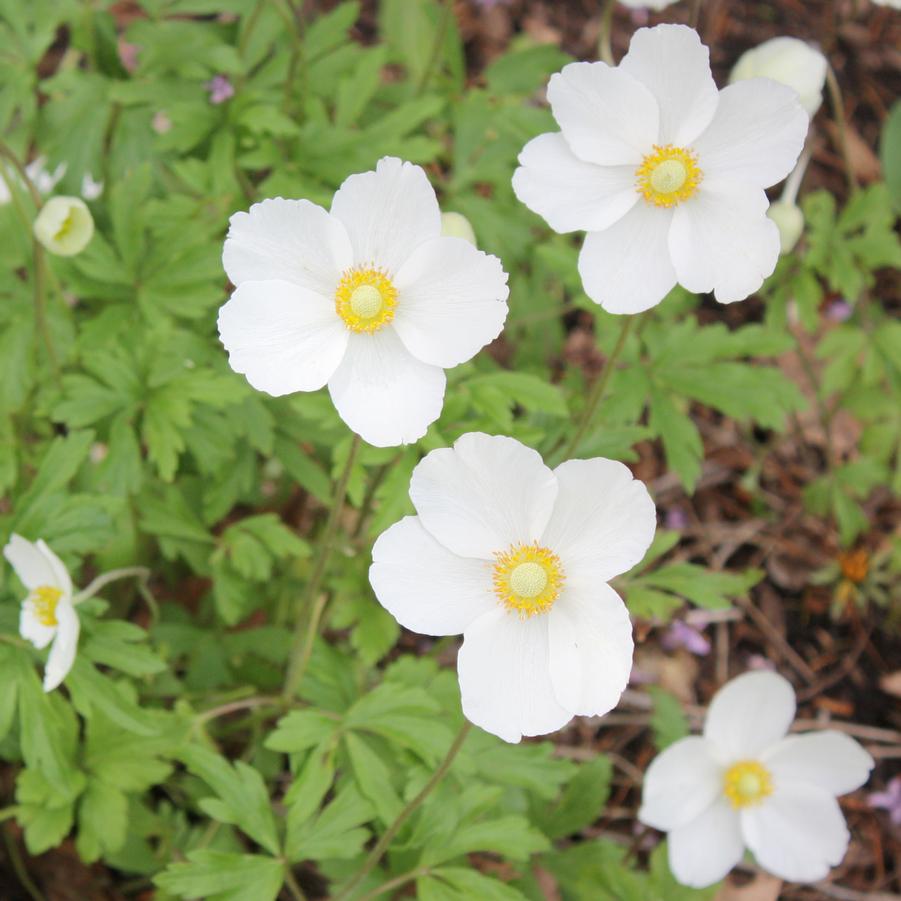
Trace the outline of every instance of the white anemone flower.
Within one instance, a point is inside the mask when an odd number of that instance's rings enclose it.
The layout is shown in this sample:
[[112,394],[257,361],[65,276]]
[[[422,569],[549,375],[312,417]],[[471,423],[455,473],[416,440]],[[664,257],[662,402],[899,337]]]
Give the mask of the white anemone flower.
[[803,41],[794,37],[780,36],[766,41],[742,54],[730,73],[730,83],[757,77],[770,78],[788,86],[796,91],[805,110],[812,117],[821,105],[828,64],[826,58],[820,51]]
[[778,229],[766,215],[768,201],[764,189],[783,179],[793,169],[810,123],[794,91],[768,78],[742,81],[718,91],[711,74],[708,51],[694,30],[681,25],[661,25],[634,33],[629,51],[617,68],[601,63],[571,63],[549,80],[548,99],[561,132],[538,135],[522,150],[512,184],[519,199],[560,232],[588,231],[579,258],[579,270],[587,295],[611,313],[636,313],[658,304],[677,283],[696,293],[712,292],[724,304],[743,299],[757,290],[776,265],[780,246]]
[[63,256],[75,256],[87,246],[94,234],[94,222],[88,206],[81,198],[58,195],[50,198],[41,208],[33,224],[34,235],[47,250],[56,255]]
[[335,193],[330,212],[306,200],[268,199],[232,216],[223,256],[224,268],[237,289],[219,312],[219,333],[234,370],[245,375],[252,387],[275,396],[318,389],[326,384],[341,419],[370,444],[384,447],[417,441],[441,412],[446,381],[444,370],[467,361],[501,332],[507,311],[507,276],[497,258],[483,253],[462,238],[441,236],[441,214],[433,188],[421,167],[388,157],[380,160],[375,171],[349,176]]
[[4,555],[29,593],[22,603],[20,618],[20,635],[41,650],[52,642],[45,668],[43,687],[46,692],[52,691],[63,681],[74,663],[80,630],[80,624],[73,602],[73,586],[65,565],[41,539],[34,543],[14,533],[4,549]]
[[848,830],[836,797],[859,788],[866,780],[875,762],[860,745],[844,733],[830,730],[787,736],[796,708],[794,691],[786,679],[769,671],[748,672],[728,682],[714,697],[707,712],[703,735],[684,738],[671,745],[652,762],[645,776],[640,821],[667,832],[670,867],[678,882],[700,888],[721,880],[741,859],[747,847],[763,869],[785,880],[797,882],[819,881],[844,857],[849,841]]
[[434,636],[464,634],[457,663],[464,715],[473,723],[509,742],[558,730],[576,715],[603,715],[615,706],[629,679],[633,651],[632,628],[626,606],[607,581],[639,563],[651,542],[656,525],[655,507],[645,487],[622,463],[602,458],[566,461],[552,471],[535,451],[510,438],[469,432],[451,447],[432,451],[417,465],[411,477],[410,496],[418,515],[404,518],[384,532],[374,544],[370,581],[380,603],[407,629]]

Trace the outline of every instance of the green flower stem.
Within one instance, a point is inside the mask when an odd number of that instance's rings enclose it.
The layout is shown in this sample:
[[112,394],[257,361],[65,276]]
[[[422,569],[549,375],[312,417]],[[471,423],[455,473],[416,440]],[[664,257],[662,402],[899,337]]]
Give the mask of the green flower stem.
[[623,322],[617,343],[605,362],[604,367],[592,386],[585,404],[580,421],[573,435],[563,451],[562,456],[563,460],[569,459],[578,448],[591,424],[597,409],[603,397],[618,360],[624,348],[629,335],[636,321],[640,317],[626,314],[623,318]]
[[411,881],[427,875],[432,871],[427,867],[420,867],[388,881],[360,898],[359,901],[370,901],[401,887]]
[[833,68],[829,63],[826,73],[826,82],[831,102],[833,115],[838,135],[838,144],[844,162],[849,189],[852,195],[859,190],[859,186],[851,158],[848,137],[845,108],[841,90]]
[[601,16],[601,20],[600,31],[598,41],[598,57],[605,63],[611,66],[615,65],[614,60],[611,41],[613,16],[616,0],[606,0]]
[[305,628],[301,615],[297,617],[290,651],[288,668],[283,689],[283,697],[290,699],[294,697],[305,673],[312,651],[313,644],[326,603],[326,596],[320,593],[320,587],[333,551],[341,512],[343,508],[352,469],[362,442],[361,438],[355,434],[342,472],[336,485],[333,502],[318,551],[318,555],[303,600],[303,607],[310,612]]
[[[32,233],[32,242],[34,270],[34,301],[36,325],[44,343],[54,376],[58,381],[60,372],[58,359],[46,317],[46,285],[48,274],[45,251],[43,246]],[[0,142],[0,156],[4,157],[14,166],[30,195],[37,211],[42,207],[42,200],[39,192],[29,176],[25,166],[5,142]],[[29,232],[32,232],[32,223],[26,220],[25,225]],[[14,192],[10,191],[11,196],[15,197]]]
[[110,571],[97,577],[83,590],[74,596],[72,603],[76,604],[86,601],[100,592],[107,585],[122,578],[135,577],[142,583],[146,583],[150,575],[150,570],[144,567],[128,567]]
[[306,901],[306,896],[293,874],[290,865],[286,862],[285,866],[284,883],[292,897],[293,901]]
[[401,811],[375,845],[361,868],[337,897],[335,901],[347,901],[357,887],[380,861],[398,832],[406,821],[421,805],[447,773],[470,732],[472,724],[466,719],[444,758],[422,789]]
[[226,703],[199,713],[194,719],[195,725],[199,726],[217,718],[237,711],[267,707],[281,707],[285,704],[281,697],[261,696],[255,696]]
[[425,91],[437,66],[451,17],[453,13],[453,0],[444,0],[429,59],[415,90],[415,96],[421,96]]

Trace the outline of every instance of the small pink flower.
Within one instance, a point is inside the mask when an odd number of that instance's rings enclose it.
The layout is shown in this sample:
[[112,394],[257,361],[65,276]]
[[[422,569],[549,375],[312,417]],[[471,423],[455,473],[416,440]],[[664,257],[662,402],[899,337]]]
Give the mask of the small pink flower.
[[233,86],[227,77],[223,75],[216,75],[210,81],[206,82],[204,86],[208,90],[210,102],[215,105],[221,104],[231,98],[235,92]]
[[682,648],[697,656],[705,656],[709,653],[711,648],[709,640],[698,630],[681,620],[674,620],[661,638],[661,644],[667,651],[673,651]]
[[687,527],[688,523],[688,518],[684,511],[677,507],[667,510],[665,518],[665,527],[672,530],[681,531]]
[[886,810],[893,825],[901,827],[901,775],[894,777],[888,784],[887,788],[884,792],[871,793],[868,797],[868,802],[871,807]]
[[836,300],[829,304],[826,310],[826,318],[833,322],[841,323],[847,321],[853,313],[853,309],[847,301],[841,300]]
[[118,55],[121,63],[128,73],[132,73],[137,69],[138,63],[138,54],[140,50],[140,46],[119,39],[117,46]]
[[164,134],[170,131],[172,127],[172,121],[165,111],[157,111],[153,116],[151,124],[152,129],[158,134]]

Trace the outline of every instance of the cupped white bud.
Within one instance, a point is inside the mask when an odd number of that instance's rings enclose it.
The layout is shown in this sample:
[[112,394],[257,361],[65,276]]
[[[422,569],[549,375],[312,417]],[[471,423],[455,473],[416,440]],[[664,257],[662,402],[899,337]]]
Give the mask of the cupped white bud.
[[456,212],[443,212],[441,215],[441,234],[445,237],[455,237],[464,239],[474,246],[477,246],[476,237],[472,226],[467,218],[461,214]]
[[730,72],[730,83],[758,77],[766,77],[786,85],[796,91],[805,110],[812,117],[822,103],[822,94],[827,72],[827,59],[819,50],[796,38],[783,36],[771,39],[745,52]]
[[68,196],[56,196],[49,199],[41,209],[33,225],[34,235],[49,252],[62,256],[74,256],[83,250],[91,240],[94,230],[94,223],[89,209],[81,198]]
[[796,204],[785,201],[777,201],[770,205],[767,214],[777,225],[780,237],[780,253],[785,254],[790,253],[797,243],[804,229],[804,217],[802,211]]

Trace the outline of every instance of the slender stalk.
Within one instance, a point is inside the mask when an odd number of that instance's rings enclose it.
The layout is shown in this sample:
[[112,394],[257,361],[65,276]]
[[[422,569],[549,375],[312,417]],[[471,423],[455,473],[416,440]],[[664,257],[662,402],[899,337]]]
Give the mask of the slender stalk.
[[463,725],[457,735],[444,758],[422,789],[401,811],[375,845],[361,868],[337,897],[335,901],[347,901],[357,887],[380,861],[398,832],[406,821],[421,805],[447,773],[471,730],[471,723],[464,719]]
[[[59,379],[59,364],[46,316],[46,285],[48,274],[45,251],[43,246],[32,233],[32,247],[34,270],[34,297],[35,317],[37,329],[45,345],[48,357],[55,377]],[[0,140],[0,156],[4,157],[12,164],[29,193],[37,211],[42,207],[42,199],[40,193],[28,173],[26,167],[8,145]],[[27,222],[26,226],[31,232],[33,223]],[[14,193],[10,191],[11,195],[15,197]]]
[[150,575],[150,570],[145,567],[128,567],[110,571],[97,577],[83,590],[74,596],[73,603],[77,604],[87,600],[100,592],[107,585],[122,578],[135,577],[142,582],[146,582]]
[[32,880],[27,870],[16,842],[5,828],[1,828],[2,836],[8,857],[19,883],[33,901],[45,901],[44,896]]
[[612,47],[612,26],[614,9],[616,0],[606,0],[601,16],[600,31],[598,41],[598,55],[601,60],[608,65],[613,66],[614,62]]
[[289,663],[282,695],[287,699],[293,698],[301,682],[308,664],[326,600],[319,597],[321,584],[334,548],[341,513],[346,496],[351,472],[362,441],[359,435],[355,435],[343,470],[336,485],[333,502],[318,551],[318,555],[303,600],[303,605],[310,613],[305,629],[302,618],[298,616],[295,626],[289,658]]
[[453,0],[444,0],[429,59],[415,90],[415,97],[423,94],[431,79],[438,62],[445,39],[451,16],[453,12]]
[[306,901],[306,896],[293,874],[291,870],[290,865],[286,863],[285,868],[284,883],[295,901]]
[[786,180],[780,198],[781,202],[789,204],[795,204],[799,189],[811,158],[811,151],[809,145],[806,145],[802,152],[795,167]]
[[850,153],[845,108],[842,94],[839,84],[832,66],[828,64],[826,74],[826,81],[832,107],[833,117],[837,128],[839,148],[844,162],[849,189],[852,194],[856,193],[859,188]]
[[256,696],[223,704],[200,713],[194,719],[195,725],[200,725],[222,716],[235,712],[247,709],[253,709],[268,706],[283,706],[283,699],[279,697]]
[[573,435],[563,451],[563,459],[568,459],[578,448],[591,424],[592,420],[605,392],[618,360],[624,348],[629,335],[638,317],[631,315],[626,315],[616,344],[605,362],[604,367],[592,386],[585,404],[580,421]]
[[388,881],[361,897],[358,901],[372,901],[382,895],[392,891],[422,876],[428,875],[430,871],[428,867],[419,867],[407,873],[403,874]]

